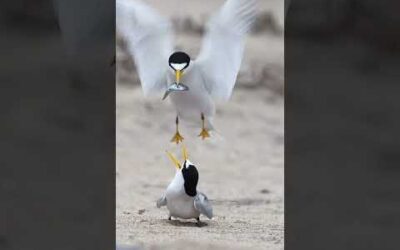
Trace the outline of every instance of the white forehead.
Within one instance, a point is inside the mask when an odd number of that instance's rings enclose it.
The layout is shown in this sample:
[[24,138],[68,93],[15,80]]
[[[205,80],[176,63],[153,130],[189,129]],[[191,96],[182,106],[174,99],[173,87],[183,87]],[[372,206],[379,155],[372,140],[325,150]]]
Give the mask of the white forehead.
[[186,63],[171,63],[171,66],[176,70],[181,70],[188,64]]

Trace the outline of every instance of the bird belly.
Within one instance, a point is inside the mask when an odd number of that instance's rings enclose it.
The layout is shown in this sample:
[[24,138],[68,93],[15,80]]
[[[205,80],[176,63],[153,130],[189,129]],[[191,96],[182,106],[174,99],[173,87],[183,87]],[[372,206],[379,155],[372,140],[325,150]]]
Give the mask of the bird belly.
[[194,197],[191,197],[181,192],[167,192],[166,196],[167,202],[167,207],[169,211],[171,216],[180,218],[185,219],[198,218],[200,214],[195,208],[194,205]]
[[211,130],[213,127],[211,123],[211,120],[215,113],[215,108],[214,104],[209,96],[207,95],[192,94],[190,91],[184,92],[171,93],[171,101],[174,106],[178,116],[183,120],[192,124],[197,127],[201,127],[201,114],[203,113],[205,117],[206,121],[205,127]]
[[196,118],[200,117],[202,112],[205,116],[214,116],[214,104],[209,96],[201,93],[191,93],[190,90],[186,92],[176,92],[171,94],[171,100],[177,111],[179,115],[183,117],[187,117],[196,116]]
[[[201,127],[201,114],[205,115],[205,127],[212,130],[213,128],[211,120],[215,113],[215,105],[213,100],[209,93],[205,88],[202,78],[197,71],[193,68],[189,73],[183,74],[182,79],[182,83],[188,86],[189,89],[187,91],[183,91],[171,92],[169,97],[178,115],[183,121],[188,122],[197,127]],[[169,77],[169,82],[174,81],[172,73]]]

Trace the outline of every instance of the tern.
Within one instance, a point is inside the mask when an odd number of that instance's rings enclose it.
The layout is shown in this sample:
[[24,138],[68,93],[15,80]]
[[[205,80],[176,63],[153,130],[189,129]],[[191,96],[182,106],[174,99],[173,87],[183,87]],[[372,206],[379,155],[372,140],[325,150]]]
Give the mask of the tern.
[[191,58],[186,52],[174,50],[172,25],[170,21],[162,16],[149,6],[138,0],[116,0],[117,30],[126,41],[129,53],[134,59],[143,91],[145,96],[164,93],[163,99],[169,97],[176,111],[176,131],[171,141],[178,144],[184,139],[179,130],[179,118],[201,126],[201,131],[198,136],[204,139],[210,137],[209,131],[215,130],[212,121],[215,114],[215,99],[227,101],[230,97],[235,84],[242,60],[246,36],[250,30],[256,18],[258,0],[227,0],[219,10],[210,17],[203,40],[201,49],[196,59]]
[[194,164],[189,161],[186,148],[183,145],[183,155],[184,159],[182,165],[171,153],[167,152],[168,156],[174,164],[177,170],[175,176],[167,188],[164,195],[158,200],[156,204],[159,209],[162,206],[167,206],[169,213],[169,221],[173,217],[185,219],[196,219],[199,225],[200,223],[200,213],[212,220],[213,212],[211,204],[206,195],[196,190],[199,177],[198,171]]

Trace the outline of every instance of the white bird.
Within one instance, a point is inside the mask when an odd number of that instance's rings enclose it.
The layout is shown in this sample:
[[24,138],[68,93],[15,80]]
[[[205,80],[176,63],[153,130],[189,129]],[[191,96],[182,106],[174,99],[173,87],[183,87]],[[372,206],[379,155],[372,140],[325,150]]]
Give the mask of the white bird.
[[184,139],[178,131],[179,118],[187,121],[201,125],[201,131],[199,135],[203,139],[210,137],[208,131],[213,130],[212,119],[215,114],[214,98],[225,100],[230,98],[240,67],[243,55],[245,38],[255,20],[257,11],[257,0],[227,0],[219,11],[210,18],[200,53],[194,61],[186,52],[174,51],[172,26],[170,22],[161,16],[154,10],[140,1],[132,0],[117,0],[116,9],[117,29],[127,42],[129,53],[134,57],[143,91],[145,95],[165,93],[164,98],[169,95],[176,110],[176,132],[171,141],[178,143]]
[[177,170],[174,178],[168,186],[164,195],[158,200],[156,204],[158,208],[166,205],[169,211],[169,220],[173,217],[187,219],[195,218],[200,224],[200,213],[212,220],[213,212],[211,204],[205,194],[197,191],[197,186],[199,175],[195,166],[188,159],[186,148],[184,146],[183,151],[184,161],[182,165],[180,163],[171,153],[167,152],[168,155],[175,165]]

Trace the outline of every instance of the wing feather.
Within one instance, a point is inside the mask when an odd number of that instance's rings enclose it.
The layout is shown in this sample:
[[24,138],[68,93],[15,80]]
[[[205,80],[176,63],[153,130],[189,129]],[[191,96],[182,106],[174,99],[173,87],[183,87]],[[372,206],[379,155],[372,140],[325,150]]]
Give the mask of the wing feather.
[[140,1],[132,0],[116,0],[116,8],[117,30],[127,42],[129,53],[134,59],[137,68],[143,91],[145,95],[154,94],[165,91],[167,87],[166,76],[168,69],[168,57],[173,53],[172,32],[171,23],[161,16],[154,10]]
[[239,71],[243,55],[244,47],[244,42],[246,35],[250,30],[255,20],[257,11],[257,0],[227,0],[223,6],[210,20],[207,27],[207,32],[204,38],[200,53],[196,61],[204,80],[205,87],[213,97],[220,98],[226,100],[230,97]]
[[157,208],[161,208],[159,207],[163,206],[167,205],[167,200],[165,195],[162,196],[162,197],[157,200],[156,204]]
[[210,219],[212,219],[213,215],[213,210],[211,204],[208,199],[206,195],[202,193],[201,194],[199,191],[194,200],[194,205],[195,209],[199,211],[202,214],[206,216]]

